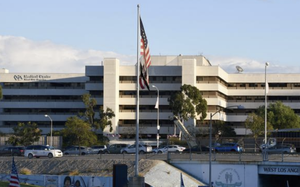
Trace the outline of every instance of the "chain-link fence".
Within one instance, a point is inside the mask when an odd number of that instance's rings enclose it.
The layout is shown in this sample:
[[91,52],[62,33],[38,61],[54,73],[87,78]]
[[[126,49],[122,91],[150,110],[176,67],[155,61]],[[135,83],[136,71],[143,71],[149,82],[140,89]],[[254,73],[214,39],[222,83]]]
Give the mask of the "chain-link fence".
[[[51,136],[40,136],[39,140],[33,143],[35,145],[50,145],[51,140]],[[62,147],[62,137],[60,136],[52,136],[52,141],[53,147],[60,148]],[[1,136],[0,139],[0,146],[9,145],[8,141],[9,137],[10,136]]]

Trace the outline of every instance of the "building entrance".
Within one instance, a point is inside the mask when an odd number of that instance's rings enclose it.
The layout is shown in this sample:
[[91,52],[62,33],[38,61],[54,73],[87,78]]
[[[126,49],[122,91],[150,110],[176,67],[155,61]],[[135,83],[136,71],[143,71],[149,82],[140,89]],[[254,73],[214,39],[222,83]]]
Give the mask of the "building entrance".
[[260,174],[259,177],[259,187],[290,187],[299,186],[300,182],[300,176],[296,176],[282,175],[270,175]]

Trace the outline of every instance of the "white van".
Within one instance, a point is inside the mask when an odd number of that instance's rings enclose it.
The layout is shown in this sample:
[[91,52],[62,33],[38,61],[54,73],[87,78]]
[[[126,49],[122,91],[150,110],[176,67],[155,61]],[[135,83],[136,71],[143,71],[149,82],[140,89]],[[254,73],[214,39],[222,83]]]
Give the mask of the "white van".
[[61,157],[63,156],[63,152],[61,150],[57,149],[54,148],[49,146],[43,145],[32,145],[25,148],[24,156],[30,158],[30,159],[34,157],[38,158],[41,157],[46,157],[50,158],[57,157]]

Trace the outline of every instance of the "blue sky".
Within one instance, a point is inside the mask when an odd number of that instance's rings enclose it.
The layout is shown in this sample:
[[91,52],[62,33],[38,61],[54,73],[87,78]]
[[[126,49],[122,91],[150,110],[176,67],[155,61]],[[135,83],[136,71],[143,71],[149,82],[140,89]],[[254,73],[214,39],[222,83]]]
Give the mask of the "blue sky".
[[98,65],[104,57],[115,57],[120,59],[121,63],[128,64],[134,64],[136,60],[137,4],[140,4],[140,11],[148,38],[151,55],[203,55],[211,61],[212,65],[219,65],[230,73],[235,73],[237,65],[243,67],[244,73],[259,72],[264,73],[264,65],[266,61],[270,62],[269,73],[300,73],[300,69],[298,61],[298,54],[300,47],[300,27],[299,23],[300,17],[300,1],[292,0],[180,0],[165,1],[161,0],[144,1],[128,0],[113,0],[109,1],[93,0],[81,1],[77,0],[51,1],[29,0],[24,1],[10,0],[0,0],[0,68],[6,68],[13,72],[32,72],[83,73],[85,65]]

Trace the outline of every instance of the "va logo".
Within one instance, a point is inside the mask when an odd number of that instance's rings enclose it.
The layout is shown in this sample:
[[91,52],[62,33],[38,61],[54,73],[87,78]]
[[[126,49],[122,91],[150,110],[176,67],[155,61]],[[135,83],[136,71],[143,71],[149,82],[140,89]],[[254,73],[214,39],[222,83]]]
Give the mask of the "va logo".
[[218,178],[215,182],[216,186],[225,187],[240,187],[242,184],[242,182],[238,173],[235,169],[230,168],[226,168],[219,173]]
[[14,75],[14,79],[17,81],[23,80],[22,76],[20,75]]

